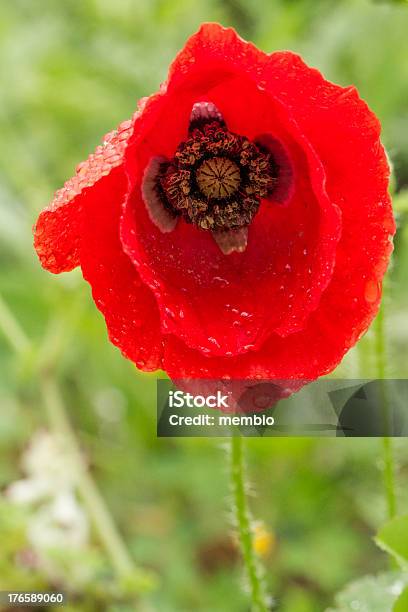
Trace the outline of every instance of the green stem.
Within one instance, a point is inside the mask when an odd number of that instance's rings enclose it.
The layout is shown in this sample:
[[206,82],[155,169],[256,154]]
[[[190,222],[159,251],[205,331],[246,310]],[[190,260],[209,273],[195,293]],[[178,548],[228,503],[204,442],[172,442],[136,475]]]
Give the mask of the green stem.
[[250,516],[247,499],[244,470],[243,445],[243,441],[241,436],[235,436],[231,434],[231,479],[238,532],[245,567],[250,589],[252,608],[252,612],[267,612],[269,609],[267,602],[260,570],[254,551]]
[[40,387],[45,407],[50,425],[56,434],[60,436],[66,448],[67,453],[75,469],[77,480],[78,491],[84,502],[100,540],[108,553],[118,575],[124,577],[134,575],[135,571],[133,562],[122,540],[102,497],[99,492],[93,479],[85,466],[80,448],[70,422],[57,384],[51,377],[43,375],[40,382]]
[[388,516],[390,520],[395,517],[397,513],[397,509],[395,489],[394,464],[392,445],[392,441],[390,437],[383,437],[383,450],[384,472],[383,476],[386,495]]
[[[52,375],[49,363],[44,362],[39,374],[40,384],[39,382],[40,391],[50,426],[65,444],[67,451],[76,470],[78,491],[84,502],[99,538],[109,556],[118,576],[125,578],[129,575],[136,579],[140,578],[140,585],[147,586],[150,582],[150,576],[135,568],[134,564],[99,491],[86,466],[74,432],[71,426],[58,384]],[[20,355],[32,348],[31,342],[0,295],[0,328],[13,350]]]
[[[385,329],[384,300],[385,296],[383,294],[383,302],[377,315],[375,322],[375,346],[376,364],[377,374],[380,379],[385,379],[386,375],[386,352]],[[385,292],[385,286],[384,289]]]
[[0,294],[0,328],[13,350],[17,353],[22,353],[27,351],[31,345],[25,333],[11,311],[9,309],[7,305]]
[[383,301],[375,322],[375,340],[376,348],[375,353],[377,362],[376,366],[378,378],[382,381],[382,399],[383,415],[385,435],[382,439],[383,457],[383,477],[387,507],[388,518],[391,519],[396,516],[397,510],[395,487],[395,470],[392,443],[392,438],[388,435],[391,429],[390,416],[390,405],[386,380],[387,369],[386,366],[386,346],[384,306],[385,296],[383,296]]

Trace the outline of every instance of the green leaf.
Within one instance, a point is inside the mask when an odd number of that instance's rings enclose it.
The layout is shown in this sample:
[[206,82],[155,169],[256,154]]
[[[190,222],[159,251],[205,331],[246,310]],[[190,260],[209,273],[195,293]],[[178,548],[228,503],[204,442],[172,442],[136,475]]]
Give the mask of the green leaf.
[[[400,595],[408,583],[408,577],[402,573],[398,572],[388,572],[372,576],[366,576],[350,584],[335,597],[335,606],[326,612],[394,612],[394,605]],[[397,612],[403,612],[402,609]]]
[[394,606],[393,611],[394,612],[406,612],[408,609],[408,587],[406,587],[399,597]]
[[381,527],[375,539],[376,542],[379,547],[394,557],[403,570],[408,571],[408,515],[404,515],[391,520]]

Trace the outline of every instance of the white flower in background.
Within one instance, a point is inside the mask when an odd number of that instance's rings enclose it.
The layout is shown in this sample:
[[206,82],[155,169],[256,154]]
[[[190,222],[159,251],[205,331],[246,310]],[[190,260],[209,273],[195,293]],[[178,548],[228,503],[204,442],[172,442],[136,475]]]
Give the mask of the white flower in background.
[[88,542],[89,536],[89,526],[87,517],[78,501],[75,490],[76,484],[75,476],[76,470],[69,454],[65,451],[63,441],[58,437],[44,430],[40,430],[33,435],[30,442],[21,459],[21,466],[26,478],[13,482],[6,491],[6,496],[14,503],[32,506],[33,510],[27,529],[27,536],[31,545],[36,552],[42,552],[54,548],[67,549],[83,548]]
[[84,547],[88,543],[89,531],[89,525],[86,515],[77,500],[73,493],[64,492],[55,497],[52,502],[40,507],[33,517],[28,527],[28,538],[32,546],[37,550],[63,549],[61,550],[80,548]]
[[7,495],[12,501],[24,503],[36,502],[48,497],[52,497],[64,490],[72,490],[75,485],[75,470],[68,454],[64,451],[62,441],[57,437],[44,430],[40,430],[33,435],[21,458],[21,467],[27,478],[14,482],[7,490]]

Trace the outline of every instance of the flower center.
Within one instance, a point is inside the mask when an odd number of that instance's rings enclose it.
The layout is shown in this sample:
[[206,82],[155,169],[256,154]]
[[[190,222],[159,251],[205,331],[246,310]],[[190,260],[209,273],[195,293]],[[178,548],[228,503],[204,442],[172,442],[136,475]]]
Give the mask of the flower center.
[[275,180],[275,166],[270,153],[260,149],[257,145],[246,138],[229,131],[220,116],[196,117],[190,124],[188,139],[180,144],[172,160],[162,163],[157,178],[157,187],[156,192],[161,198],[164,206],[170,214],[183,217],[185,221],[205,230],[224,231],[247,227],[257,212],[262,198],[267,196],[271,190]]
[[232,160],[225,157],[213,157],[201,163],[196,172],[196,178],[197,184],[203,195],[209,198],[221,199],[232,196],[238,189],[241,180],[239,166]]
[[187,138],[180,143],[172,159],[157,157],[152,158],[145,170],[142,183],[142,194],[151,220],[163,232],[173,232],[180,218],[204,230],[209,230],[221,250],[225,254],[245,251],[248,238],[248,228],[259,208],[261,200],[276,192],[280,171],[275,156],[268,143],[264,144],[261,137],[254,143],[244,136],[229,131],[221,114],[213,103],[207,102],[197,102],[192,109]]

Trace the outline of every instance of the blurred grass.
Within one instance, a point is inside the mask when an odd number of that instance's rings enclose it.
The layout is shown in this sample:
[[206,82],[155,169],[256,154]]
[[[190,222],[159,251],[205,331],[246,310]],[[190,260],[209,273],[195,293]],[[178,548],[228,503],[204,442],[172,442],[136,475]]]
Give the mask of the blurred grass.
[[[322,70],[329,79],[345,85],[353,82],[383,122],[383,138],[393,162],[401,206],[395,256],[389,284],[387,332],[390,376],[406,377],[408,234],[405,190],[408,185],[408,9],[400,3],[341,0],[333,4],[322,0],[253,0],[196,0],[87,0],[43,1],[16,0],[0,4],[0,63],[5,85],[0,93],[0,123],[3,145],[0,149],[0,292],[33,343],[33,351],[18,359],[0,336],[0,490],[22,476],[19,459],[33,432],[44,425],[45,418],[36,383],[37,363],[47,356],[60,379],[65,401],[91,468],[138,564],[158,571],[159,588],[144,597],[139,609],[167,611],[246,611],[246,603],[237,586],[242,574],[229,533],[229,506],[226,457],[218,443],[208,440],[157,440],[155,436],[155,376],[139,374],[107,341],[105,326],[78,271],[56,278],[41,270],[32,249],[31,226],[39,210],[107,132],[133,113],[137,99],[157,89],[173,56],[201,21],[215,20],[232,25],[267,51],[287,47],[302,54],[306,61]],[[370,538],[386,514],[379,476],[381,445],[375,440],[249,440],[250,474],[258,490],[253,502],[254,511],[275,535],[275,543],[265,561],[268,583],[283,612],[310,612],[323,609],[332,602],[334,593],[350,579],[385,568],[385,560]],[[2,496],[0,506],[0,527],[2,534],[0,585],[3,589],[24,585],[39,589],[53,586],[47,568],[28,569],[15,556],[24,544],[32,511],[16,512]],[[73,564],[86,573],[92,566],[92,580],[75,587],[77,610],[134,610],[122,588],[110,582],[112,569],[94,538]],[[397,444],[399,484],[407,478],[408,454],[403,444]],[[371,332],[365,337],[363,372],[370,371]],[[341,368],[342,375],[354,376],[356,357],[351,353]],[[407,494],[400,485],[399,503],[407,508]]]

